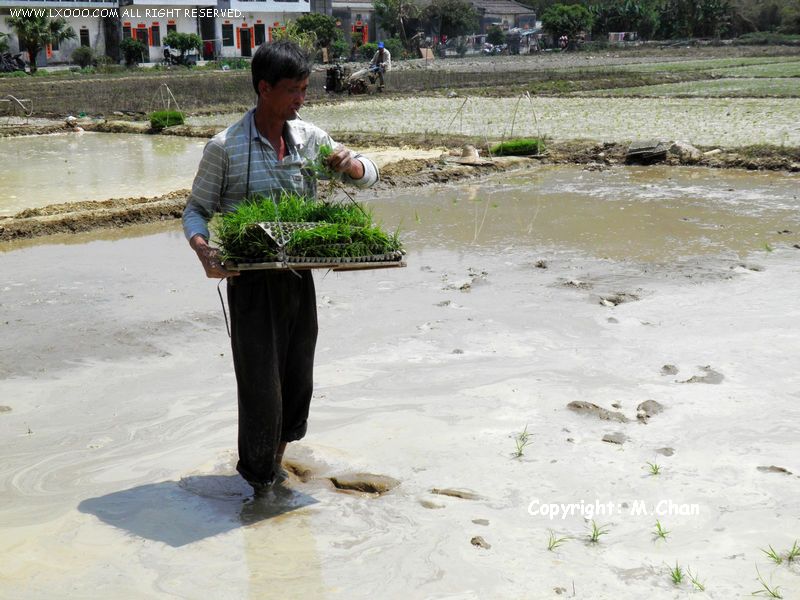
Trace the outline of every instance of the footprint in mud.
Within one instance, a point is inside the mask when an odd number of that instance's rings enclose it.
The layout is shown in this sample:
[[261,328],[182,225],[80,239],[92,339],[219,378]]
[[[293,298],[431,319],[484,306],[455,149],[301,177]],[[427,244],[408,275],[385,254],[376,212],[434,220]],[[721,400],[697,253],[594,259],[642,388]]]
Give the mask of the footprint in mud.
[[576,279],[571,279],[567,280],[563,279],[558,279],[558,285],[562,287],[581,290],[590,290],[594,287],[593,283]]
[[385,494],[400,485],[400,481],[388,476],[368,473],[348,473],[330,477],[329,479],[336,489],[345,492],[359,492],[377,495]]
[[590,402],[584,401],[573,401],[568,404],[567,408],[577,413],[587,415],[595,416],[602,420],[611,420],[624,423],[628,422],[628,418],[623,413],[616,411],[610,411]]
[[483,497],[471,491],[451,488],[433,488],[429,491],[434,494],[447,496],[469,500],[481,500]]
[[647,400],[637,405],[637,419],[641,422],[646,424],[652,416],[661,413],[664,409],[663,405],[654,400]]
[[758,466],[757,469],[758,471],[770,473],[776,473],[790,475],[792,474],[792,472],[782,467],[771,465],[773,466]]
[[620,304],[640,300],[640,296],[636,294],[625,292],[618,292],[605,296],[600,296],[599,303],[604,306],[610,307],[614,307]]
[[12,408],[8,406],[0,406],[0,414],[7,413],[12,411]]
[[681,383],[694,383],[721,384],[725,377],[720,373],[716,371],[709,366],[699,367],[706,374],[701,376],[696,375],[684,381],[679,382]]

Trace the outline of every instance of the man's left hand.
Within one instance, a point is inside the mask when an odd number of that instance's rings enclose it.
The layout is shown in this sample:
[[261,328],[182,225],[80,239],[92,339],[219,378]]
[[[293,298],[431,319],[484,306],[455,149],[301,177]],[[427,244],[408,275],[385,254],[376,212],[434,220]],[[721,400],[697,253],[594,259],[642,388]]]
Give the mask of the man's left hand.
[[359,160],[352,157],[351,152],[343,145],[339,145],[327,159],[327,164],[333,171],[347,174],[353,179],[361,179],[365,172],[363,164]]

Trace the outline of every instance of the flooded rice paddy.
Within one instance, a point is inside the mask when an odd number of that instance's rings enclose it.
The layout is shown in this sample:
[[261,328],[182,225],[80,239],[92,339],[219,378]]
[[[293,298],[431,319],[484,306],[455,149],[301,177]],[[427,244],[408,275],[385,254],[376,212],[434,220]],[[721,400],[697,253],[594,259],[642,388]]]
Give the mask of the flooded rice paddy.
[[124,134],[66,133],[53,135],[16,137],[0,139],[0,155],[13,158],[0,173],[0,216],[12,215],[24,209],[62,203],[128,197],[153,196],[184,188],[190,187],[206,140],[189,138]]
[[[331,132],[356,130],[376,133],[436,133],[473,135],[496,139],[501,136],[546,136],[554,140],[586,139],[617,142],[653,138],[685,141],[697,145],[745,146],[753,144],[800,145],[800,98],[622,98],[534,97],[529,101],[516,98],[488,98],[468,97],[439,98],[422,97],[418,98],[356,100],[308,106],[301,110],[301,117]],[[196,125],[228,125],[240,118],[240,114],[224,114],[189,118],[189,123]]]
[[622,167],[599,172],[572,166],[548,166],[525,172],[499,175],[478,183],[443,186],[397,193],[378,204],[378,216],[388,225],[398,224],[409,246],[444,244],[461,250],[482,246],[499,250],[524,247],[562,247],[602,258],[651,262],[672,261],[688,256],[715,255],[740,256],[800,242],[800,177],[787,175],[738,171],[721,172],[703,168]]

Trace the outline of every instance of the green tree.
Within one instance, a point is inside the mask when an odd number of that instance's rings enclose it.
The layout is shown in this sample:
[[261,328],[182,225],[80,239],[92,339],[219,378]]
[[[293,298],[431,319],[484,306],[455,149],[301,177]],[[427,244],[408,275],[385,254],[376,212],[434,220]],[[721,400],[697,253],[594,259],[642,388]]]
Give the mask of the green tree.
[[421,14],[421,10],[418,4],[413,0],[373,0],[373,5],[379,26],[391,37],[399,37],[405,46],[408,47],[408,31],[412,31]]
[[308,13],[302,15],[296,19],[295,23],[298,31],[303,32],[314,33],[316,37],[316,42],[318,47],[330,47],[333,42],[342,36],[342,32],[336,25],[336,20],[332,17],[317,13]]
[[605,0],[600,3],[588,7],[593,16],[593,22],[592,33],[597,36],[605,36],[609,32],[625,32],[630,31],[637,32],[642,39],[652,39],[659,27],[659,13],[657,0],[627,0],[620,2],[609,0]]
[[120,49],[124,57],[126,65],[130,67],[140,61],[144,61],[145,54],[147,49],[143,42],[135,38],[132,37],[123,39],[120,43]]
[[273,41],[286,40],[294,42],[300,47],[310,60],[313,60],[316,54],[317,42],[316,34],[311,31],[301,31],[295,21],[288,21],[286,27],[282,29],[277,29],[273,30]]
[[546,10],[541,18],[543,29],[554,37],[559,37],[563,35],[568,36],[571,40],[576,38],[581,32],[590,31],[593,23],[593,15],[586,7],[576,4],[572,5],[556,4]]
[[468,0],[432,0],[432,2],[423,9],[423,16],[432,30],[448,37],[454,37],[473,34],[479,30],[479,16],[476,10]]
[[164,40],[165,44],[180,51],[180,63],[184,63],[186,53],[193,49],[201,52],[202,46],[202,40],[199,35],[192,33],[187,33],[172,31],[167,34]]
[[660,32],[664,38],[705,37],[709,36],[718,37],[726,33],[733,14],[732,6],[729,0],[664,0],[661,10],[660,21],[661,25]]
[[53,19],[43,16],[11,16],[6,19],[7,24],[15,30],[20,46],[27,50],[29,57],[31,74],[37,71],[36,63],[36,57],[40,51],[48,45],[77,37],[73,28],[67,24],[66,20],[60,17]]
[[506,36],[502,29],[495,25],[491,25],[487,30],[487,42],[488,42],[494,45],[501,45],[505,42]]

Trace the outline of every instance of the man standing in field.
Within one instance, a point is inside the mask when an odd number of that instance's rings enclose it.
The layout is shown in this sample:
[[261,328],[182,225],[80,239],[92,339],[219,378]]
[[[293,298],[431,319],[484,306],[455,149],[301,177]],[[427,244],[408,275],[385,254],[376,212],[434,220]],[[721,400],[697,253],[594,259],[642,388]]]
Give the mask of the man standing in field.
[[208,222],[215,212],[230,212],[254,193],[277,198],[282,190],[312,197],[316,191],[314,182],[309,180],[302,168],[315,160],[324,144],[334,148],[326,164],[345,181],[366,188],[378,181],[378,170],[372,161],[335,143],[326,132],[296,117],[305,99],[311,67],[303,51],[293,42],[281,41],[260,46],[252,60],[252,78],[258,104],[238,122],[214,137],[206,145],[183,217],[184,232],[209,278],[228,278],[228,299],[231,316],[231,339],[238,394],[239,421],[237,470],[257,492],[267,490],[286,474],[280,466],[287,443],[304,437],[313,387],[313,363],[317,332],[316,296],[311,271],[296,272],[272,270],[238,272],[226,270],[215,249],[208,244]]

